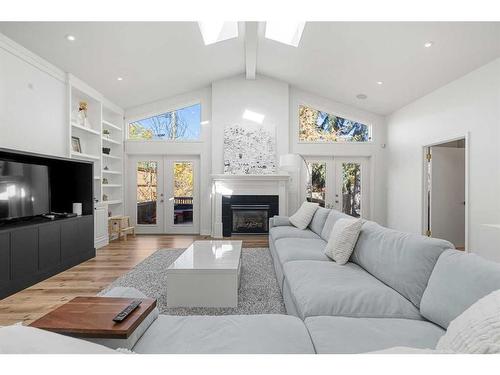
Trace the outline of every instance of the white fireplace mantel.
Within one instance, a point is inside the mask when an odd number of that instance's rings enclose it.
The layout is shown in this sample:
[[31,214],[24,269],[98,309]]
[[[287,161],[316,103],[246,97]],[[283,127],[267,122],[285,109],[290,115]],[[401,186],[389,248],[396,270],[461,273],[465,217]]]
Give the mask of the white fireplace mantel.
[[287,181],[290,179],[290,175],[286,174],[279,174],[257,175],[240,175],[218,174],[213,174],[211,178],[215,181],[232,181],[236,180],[247,181]]
[[222,196],[233,195],[278,195],[279,199],[279,211],[280,215],[285,215],[288,211],[287,207],[288,183],[290,176],[286,174],[252,175],[240,175],[218,174],[212,174],[212,192],[213,196],[212,203],[213,220],[212,221],[213,225],[212,232],[214,237],[222,237]]

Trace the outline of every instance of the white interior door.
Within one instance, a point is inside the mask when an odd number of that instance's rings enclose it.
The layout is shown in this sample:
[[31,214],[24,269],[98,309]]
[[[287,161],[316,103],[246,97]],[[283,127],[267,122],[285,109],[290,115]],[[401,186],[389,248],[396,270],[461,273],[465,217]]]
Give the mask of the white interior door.
[[199,234],[199,159],[196,157],[183,156],[181,157],[167,157],[165,160],[166,173],[165,188],[165,193],[166,199],[165,203],[166,227],[166,233],[174,233]]
[[432,237],[445,239],[451,242],[457,247],[463,248],[465,244],[465,148],[440,147],[431,147],[430,178],[430,232]]
[[333,208],[352,216],[370,218],[370,207],[369,203],[370,195],[370,182],[369,159],[361,157],[307,157],[306,161],[309,167],[310,175],[305,170],[305,164],[302,173],[302,201],[307,199],[319,203],[322,207]]
[[303,166],[302,177],[302,184],[303,188],[301,193],[302,201],[308,200],[317,203],[322,207],[330,207],[334,199],[335,168],[332,157],[307,157],[306,162],[309,169],[309,174],[305,169],[305,165]]
[[336,182],[334,208],[351,216],[358,217],[369,218],[370,214],[369,197],[370,199],[369,168],[368,158],[358,158],[335,158]]
[[164,205],[164,160],[162,156],[154,155],[130,156],[128,160],[127,187],[127,212],[136,227],[137,233],[150,234],[155,234],[164,233],[165,229],[163,209]]
[[136,226],[137,233],[150,234],[165,234],[184,233],[195,234],[199,233],[199,158],[187,156],[177,157],[155,155],[129,156],[128,169],[127,212]]

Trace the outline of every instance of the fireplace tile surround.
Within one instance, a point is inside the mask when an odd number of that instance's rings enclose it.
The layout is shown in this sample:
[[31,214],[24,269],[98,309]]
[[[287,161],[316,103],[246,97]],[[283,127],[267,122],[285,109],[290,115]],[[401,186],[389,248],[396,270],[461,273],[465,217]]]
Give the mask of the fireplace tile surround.
[[[256,199],[250,200],[245,200],[243,204],[247,206],[252,205],[260,206],[265,205],[272,206],[272,210],[266,209],[267,218],[276,215],[286,215],[288,212],[288,188],[290,177],[288,174],[250,175],[241,175],[217,174],[219,175],[212,175],[212,233],[213,237],[220,238],[224,236],[230,236],[233,231],[232,225],[233,223],[231,212],[231,226],[225,226],[222,221],[227,221],[228,212],[223,211],[223,203],[227,203],[229,197],[237,197],[248,196]],[[254,211],[253,216],[250,220],[245,219],[242,226],[246,228],[246,233],[267,233],[268,229],[266,219],[266,227],[262,227],[262,220],[259,225],[254,219],[258,218],[258,215],[262,215],[263,208],[259,207],[244,207],[244,209]],[[269,197],[274,196],[271,203],[259,197]],[[241,230],[237,230],[233,232],[243,233],[245,228],[240,227]],[[242,205],[235,200],[232,205]],[[226,220],[222,220],[224,215]]]
[[234,234],[249,234],[268,233],[268,219],[279,213],[279,195],[227,195],[222,197],[222,214],[223,236],[228,237]]

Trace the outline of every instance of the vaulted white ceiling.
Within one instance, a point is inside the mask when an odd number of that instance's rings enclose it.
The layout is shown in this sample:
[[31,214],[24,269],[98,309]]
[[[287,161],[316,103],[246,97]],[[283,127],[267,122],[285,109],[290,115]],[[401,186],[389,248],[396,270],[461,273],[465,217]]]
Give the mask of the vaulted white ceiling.
[[[334,100],[380,114],[387,114],[500,56],[500,23],[398,22],[307,22],[299,47],[295,48],[264,38],[261,24],[257,36],[256,68],[257,74],[263,74],[283,80],[301,88]],[[245,64],[253,63],[245,58],[245,37],[241,31],[238,38],[205,46],[196,22],[118,22],[80,22],[76,23],[38,22],[2,22],[0,28],[2,33],[64,70],[72,73],[103,93],[109,99],[126,108],[182,93],[208,85],[212,81],[245,72]],[[77,39],[71,43],[64,37],[69,33]],[[434,41],[432,48],[423,47],[426,41]],[[357,99],[356,94],[364,94],[369,97],[364,100]]]

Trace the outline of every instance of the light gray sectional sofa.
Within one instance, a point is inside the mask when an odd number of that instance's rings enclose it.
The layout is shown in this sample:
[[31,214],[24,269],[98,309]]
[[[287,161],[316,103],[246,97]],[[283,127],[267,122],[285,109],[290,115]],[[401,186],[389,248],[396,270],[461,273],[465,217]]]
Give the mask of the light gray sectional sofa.
[[[153,311],[128,340],[89,340],[111,348],[125,348],[140,353],[363,353],[395,347],[434,348],[452,320],[481,298],[500,288],[500,264],[487,261],[475,255],[455,250],[450,242],[391,230],[370,221],[365,222],[349,262],[345,265],[339,265],[324,255],[324,249],[335,222],[346,215],[334,210],[319,208],[307,229],[301,230],[290,225],[288,218],[276,216],[270,220],[269,246],[288,315],[204,316],[166,316]],[[97,348],[61,342],[61,336],[44,332],[44,345],[33,347],[32,339],[24,338],[26,326],[20,331],[12,326],[0,330],[0,353],[30,352],[41,353],[96,352]],[[134,288],[115,288],[104,294],[111,297],[146,297]],[[1,344],[17,341],[20,348],[30,347],[25,351]],[[57,342],[54,348],[47,344],[51,341]]]
[[275,217],[270,220],[269,243],[276,273],[283,295],[287,313],[298,317],[304,321],[317,353],[360,353],[400,346],[420,348],[433,348],[451,321],[479,299],[500,287],[500,265],[483,259],[475,255],[455,250],[452,244],[446,241],[388,229],[370,221],[365,222],[349,262],[345,265],[339,265],[324,255],[324,249],[334,224],[339,219],[348,216],[337,211],[319,208],[307,230],[300,230],[292,226],[286,217]]

